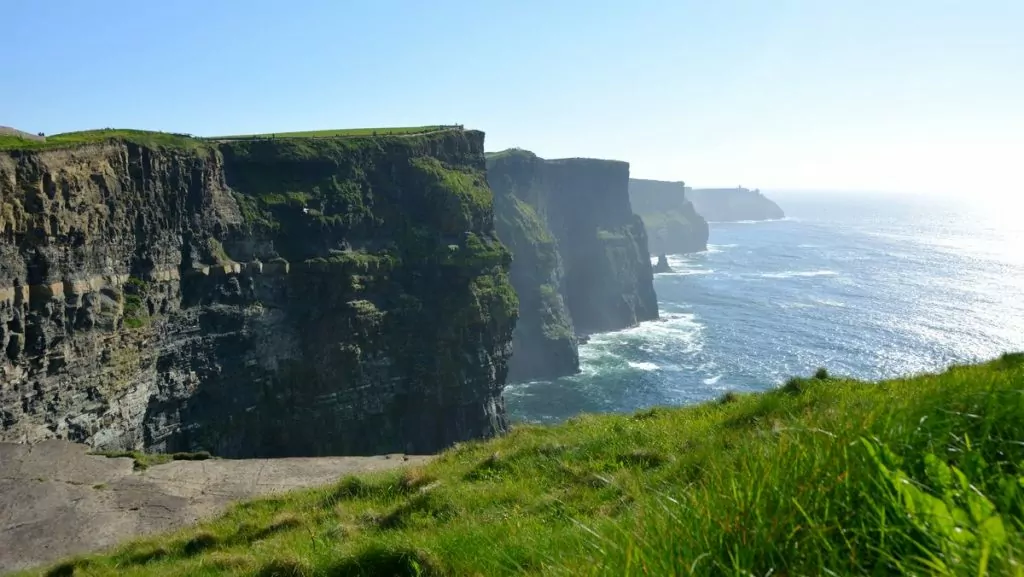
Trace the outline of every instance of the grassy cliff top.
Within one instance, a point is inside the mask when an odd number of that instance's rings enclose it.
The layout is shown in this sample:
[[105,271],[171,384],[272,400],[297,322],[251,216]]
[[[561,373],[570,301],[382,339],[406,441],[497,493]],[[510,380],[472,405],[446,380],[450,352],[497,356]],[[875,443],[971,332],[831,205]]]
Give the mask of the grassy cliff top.
[[536,154],[528,150],[519,148],[511,148],[500,151],[490,152],[485,153],[486,161],[492,161],[515,158],[530,160],[539,158]]
[[432,126],[341,129],[314,131],[207,137],[200,137],[192,135],[129,129],[106,129],[72,132],[50,135],[42,139],[21,136],[12,132],[0,132],[0,150],[41,150],[83,145],[115,140],[121,140],[153,147],[162,146],[194,149],[208,146],[218,141],[259,140],[274,138],[342,138],[400,136],[410,136],[450,130],[463,130],[462,126],[430,125]]
[[10,135],[0,135],[0,150],[44,150],[99,143],[114,140],[124,140],[148,146],[166,146],[186,148],[197,148],[204,145],[204,140],[188,135],[129,129],[100,129],[65,133],[45,136],[45,140],[28,139]]
[[139,541],[105,554],[71,560],[51,570],[58,575],[513,575],[846,575],[850,574],[1021,575],[1024,533],[1024,355],[1015,354],[978,366],[955,367],[944,373],[871,383],[832,378],[822,371],[813,378],[792,379],[783,387],[763,394],[727,395],[720,400],[686,408],[654,409],[631,415],[582,416],[558,427],[520,426],[501,439],[456,446],[428,465],[398,473],[346,478],[332,486],[244,503],[218,519],[181,532]]

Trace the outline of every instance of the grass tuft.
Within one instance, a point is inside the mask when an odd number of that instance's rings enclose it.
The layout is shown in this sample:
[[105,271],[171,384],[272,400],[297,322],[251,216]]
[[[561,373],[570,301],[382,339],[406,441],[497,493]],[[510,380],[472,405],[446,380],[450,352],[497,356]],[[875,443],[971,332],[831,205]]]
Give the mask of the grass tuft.
[[360,550],[350,557],[342,559],[331,567],[326,573],[332,575],[342,575],[354,577],[373,577],[386,575],[390,577],[432,577],[444,574],[435,568],[434,561],[424,552],[408,548],[371,545]]
[[215,534],[205,531],[201,531],[194,535],[186,541],[182,547],[183,554],[186,556],[193,556],[210,549],[216,548],[220,543],[220,538]]
[[739,399],[739,394],[734,391],[728,391],[722,395],[719,400],[719,404],[727,404],[737,402]]
[[56,565],[45,572],[45,577],[70,577],[74,576],[79,565],[76,561],[67,561]]
[[314,571],[308,562],[300,558],[291,556],[280,557],[273,559],[263,564],[255,573],[256,577],[305,577],[313,575]]

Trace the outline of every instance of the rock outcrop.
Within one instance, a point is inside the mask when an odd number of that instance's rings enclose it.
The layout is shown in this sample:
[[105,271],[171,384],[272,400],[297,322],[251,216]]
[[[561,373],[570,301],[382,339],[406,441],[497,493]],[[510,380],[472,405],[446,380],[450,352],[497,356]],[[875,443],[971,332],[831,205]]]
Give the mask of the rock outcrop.
[[663,253],[664,254],[659,255],[657,263],[654,266],[653,271],[655,274],[668,273],[674,272],[669,264],[667,259],[667,255]]
[[488,180],[495,194],[498,236],[514,252],[511,277],[520,299],[520,317],[514,336],[510,380],[546,378],[574,373],[578,370],[577,335],[624,328],[659,317],[645,230],[640,218],[632,212],[628,191],[628,163],[593,159],[546,160],[524,150],[510,150],[488,155]]
[[651,253],[667,253],[676,254],[706,251],[709,232],[707,221],[700,215],[687,197],[684,182],[672,182],[641,179],[630,179],[629,184],[630,199],[634,211],[641,216],[648,233],[650,249]]
[[707,221],[720,222],[769,220],[780,219],[785,217],[783,210],[774,202],[766,197],[757,189],[752,190],[741,187],[729,189],[692,189],[687,186],[686,193],[699,214],[703,216]]
[[495,237],[492,195],[486,183],[482,132],[450,130],[423,135],[363,138],[298,138],[218,142],[143,133],[78,145],[0,152],[0,440],[68,439],[101,449],[206,450],[225,457],[432,453],[461,440],[491,436],[507,427],[501,398],[518,306],[507,275],[511,256]]

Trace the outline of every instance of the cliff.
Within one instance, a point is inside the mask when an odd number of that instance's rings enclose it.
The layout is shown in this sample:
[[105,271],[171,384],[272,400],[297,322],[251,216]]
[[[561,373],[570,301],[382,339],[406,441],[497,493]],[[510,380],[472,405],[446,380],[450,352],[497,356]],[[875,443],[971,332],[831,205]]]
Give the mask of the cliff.
[[371,138],[297,138],[215,142],[160,134],[120,131],[104,138],[56,139],[61,145],[0,151],[0,346],[0,440],[70,439],[101,449],[202,450],[232,457],[435,452],[457,441],[493,435],[507,426],[501,397],[518,305],[507,276],[511,256],[494,235],[492,196],[485,180],[482,132],[445,129],[428,134]]
[[624,328],[658,317],[646,232],[640,219],[632,213],[628,192],[628,163],[593,159],[546,160],[523,150],[510,150],[488,156],[488,179],[495,195],[498,235],[513,251],[511,279],[520,299],[520,320],[515,332],[510,377],[517,380],[570,374],[578,370],[577,344],[573,335]]
[[695,207],[698,213],[710,222],[722,222],[752,220],[771,220],[784,218],[784,212],[776,203],[766,197],[757,189],[753,190],[738,187],[731,189],[686,189],[686,193]]
[[706,251],[709,232],[707,221],[700,215],[687,197],[684,183],[639,179],[629,179],[629,194],[633,209],[640,215],[648,232],[651,253],[666,253],[675,254]]

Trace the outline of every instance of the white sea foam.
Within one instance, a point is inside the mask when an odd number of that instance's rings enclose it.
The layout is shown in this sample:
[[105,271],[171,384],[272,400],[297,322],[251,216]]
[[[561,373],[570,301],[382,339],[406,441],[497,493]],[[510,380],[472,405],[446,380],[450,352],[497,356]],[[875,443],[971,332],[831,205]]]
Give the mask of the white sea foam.
[[730,244],[710,244],[706,252],[709,254],[719,254],[726,251],[726,249],[735,248],[740,245]]
[[717,254],[721,253],[725,251],[725,249],[735,248],[739,245],[735,244],[724,244],[720,245],[712,244],[708,244],[706,253],[711,254]]
[[691,263],[687,257],[679,255],[669,255],[667,258],[669,264],[673,269],[677,269],[683,267],[691,266]]
[[703,380],[704,385],[713,385],[717,384],[720,379],[724,376],[720,374],[713,377],[708,378]]
[[658,364],[647,362],[638,362],[628,361],[628,364],[631,368],[644,371],[654,371],[660,368]]
[[588,343],[580,346],[581,371],[596,370],[595,365],[606,365],[612,362],[624,364],[622,357],[613,351],[620,350],[624,346],[645,347],[649,350],[658,352],[668,350],[685,353],[699,352],[703,347],[703,325],[697,321],[695,315],[688,313],[662,313],[660,320],[644,322],[637,326],[617,331],[592,335]]

